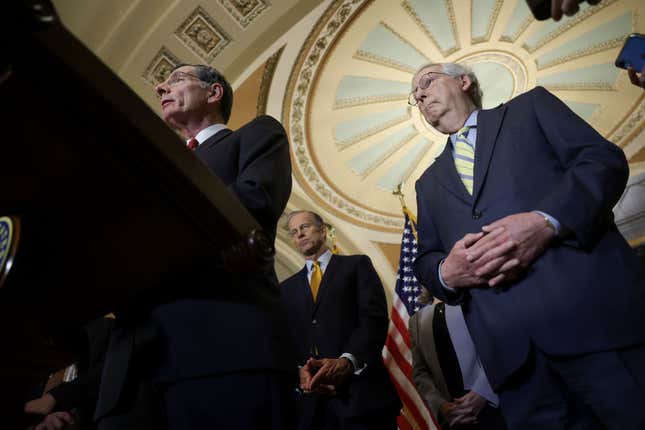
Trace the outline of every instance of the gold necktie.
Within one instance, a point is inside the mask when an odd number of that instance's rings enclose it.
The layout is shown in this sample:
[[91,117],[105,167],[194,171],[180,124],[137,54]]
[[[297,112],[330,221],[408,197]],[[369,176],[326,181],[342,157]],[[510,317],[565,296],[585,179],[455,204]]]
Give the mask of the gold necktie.
[[468,141],[466,137],[468,133],[469,127],[464,125],[457,133],[454,146],[454,156],[456,169],[462,181],[468,192],[472,195],[473,191],[474,169],[475,155],[473,146]]
[[310,282],[310,286],[314,302],[316,301],[318,292],[322,278],[322,272],[318,261],[314,261],[313,263]]

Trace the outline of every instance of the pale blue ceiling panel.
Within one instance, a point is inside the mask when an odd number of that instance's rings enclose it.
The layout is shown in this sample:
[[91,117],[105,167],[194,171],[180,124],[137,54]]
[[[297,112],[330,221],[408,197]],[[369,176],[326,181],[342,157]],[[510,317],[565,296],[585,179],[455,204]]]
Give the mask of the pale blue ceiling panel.
[[386,80],[357,76],[344,76],[341,80],[336,91],[335,102],[335,108],[339,108],[363,104],[394,100],[406,100],[410,91],[410,83]]
[[405,144],[415,136],[418,135],[418,131],[411,125],[390,135],[383,140],[376,144],[371,146],[349,160],[349,165],[353,172],[360,176],[365,176],[385,160],[389,156]]
[[536,61],[539,70],[554,64],[558,64],[567,60],[590,54],[602,50],[622,45],[624,39],[632,30],[632,13],[628,12],[587,32],[582,34],[578,37],[553,49],[538,57]]
[[480,83],[483,93],[482,104],[485,109],[493,108],[497,106],[501,103],[507,102],[512,96],[514,88],[514,79],[512,73],[505,67],[497,63],[489,62],[483,62],[472,65],[472,68]]
[[390,110],[357,118],[339,123],[334,127],[334,139],[337,146],[343,149],[355,143],[360,140],[404,121],[410,119],[410,112],[406,105],[399,108]]
[[421,141],[408,150],[406,154],[378,181],[378,186],[384,189],[394,191],[399,184],[406,181],[410,175],[415,169],[432,144],[430,141],[425,138],[421,138]]
[[585,120],[588,121],[599,107],[599,104],[586,103],[580,102],[575,102],[563,100],[565,104],[579,116]]
[[404,0],[403,6],[411,12],[413,16],[425,30],[429,34],[431,35],[441,51],[445,53],[450,52],[458,48],[457,38],[451,23],[454,19],[449,11],[450,5],[443,0]]
[[[590,7],[587,2],[582,2],[579,6],[580,8],[576,15],[570,16],[564,15],[560,21],[556,21],[549,19],[541,22],[541,26],[534,31],[526,40],[522,46],[529,52],[533,52],[544,44],[553,37],[553,35],[558,34],[564,30],[568,25],[569,27],[571,21],[578,19],[584,12],[584,11]],[[594,6],[595,10],[599,9],[601,6]]]
[[551,74],[537,78],[537,84],[550,88],[559,89],[612,89],[619,73],[619,69],[615,67],[613,63],[607,63]]
[[527,24],[533,20],[533,17],[529,8],[524,0],[518,0],[514,9],[509,19],[506,24],[506,27],[499,40],[514,42],[521,32],[526,28]]
[[403,39],[385,24],[379,23],[367,36],[361,45],[356,55],[359,58],[402,69],[406,71],[413,72],[417,70],[420,66],[429,62],[429,59],[407,41]]
[[478,0],[472,2],[471,31],[471,38],[475,41],[483,41],[488,39],[488,32],[489,26],[493,26],[491,22],[496,7],[497,0]]

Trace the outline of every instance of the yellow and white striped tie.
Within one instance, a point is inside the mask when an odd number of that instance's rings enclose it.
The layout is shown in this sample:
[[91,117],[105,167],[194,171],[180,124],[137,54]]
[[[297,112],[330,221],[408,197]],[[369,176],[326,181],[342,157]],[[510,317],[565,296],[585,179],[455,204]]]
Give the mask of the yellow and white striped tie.
[[468,133],[469,127],[464,125],[457,133],[454,148],[454,156],[456,169],[461,179],[469,194],[472,195],[473,191],[474,177],[474,169],[475,155],[473,146],[468,141],[466,137]]

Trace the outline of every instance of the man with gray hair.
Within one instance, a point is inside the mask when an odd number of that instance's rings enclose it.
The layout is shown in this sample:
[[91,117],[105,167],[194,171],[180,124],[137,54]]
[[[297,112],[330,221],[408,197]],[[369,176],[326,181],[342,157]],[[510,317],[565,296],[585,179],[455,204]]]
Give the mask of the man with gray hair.
[[[425,120],[439,131],[449,135],[444,151],[417,181],[419,254],[414,266],[416,277],[440,299],[451,304],[460,304],[469,330],[491,384],[498,393],[502,412],[510,429],[612,428],[629,429],[645,428],[645,345],[645,278],[638,260],[615,226],[611,211],[624,189],[629,172],[623,151],[601,136],[546,89],[537,87],[495,108],[483,111],[478,81],[469,69],[453,64],[432,64],[421,67],[413,78],[409,104],[418,107]],[[605,318],[606,311],[617,317]]]
[[[160,294],[132,317],[133,323],[115,331],[105,364],[97,409],[97,418],[113,415],[127,406],[127,388],[139,379],[151,379],[158,389],[166,429],[264,429],[282,430],[291,428],[292,396],[297,380],[295,358],[284,334],[287,328],[274,267],[250,267],[243,272],[229,270],[222,261],[212,261],[195,254],[190,273],[184,273],[180,279],[167,280],[154,291]],[[260,224],[272,243],[275,239],[276,227],[291,192],[291,168],[287,137],[282,125],[271,117],[261,116],[234,131],[227,128],[233,101],[233,92],[227,80],[214,68],[204,65],[181,65],[171,71],[167,79],[156,87],[164,121],[184,136],[188,148],[226,185]],[[144,329],[151,341],[133,351],[133,344],[143,342],[138,336]],[[116,346],[116,339],[131,339]],[[120,385],[127,374],[128,383]]]
[[395,430],[400,403],[395,390],[384,366],[381,354],[387,333],[388,321],[387,307],[383,286],[369,258],[364,255],[333,255],[326,244],[326,226],[318,214],[308,211],[295,211],[288,215],[288,229],[295,247],[305,259],[305,267],[281,284],[289,322],[289,332],[295,345],[300,372],[300,387],[303,393],[298,400],[298,430]]

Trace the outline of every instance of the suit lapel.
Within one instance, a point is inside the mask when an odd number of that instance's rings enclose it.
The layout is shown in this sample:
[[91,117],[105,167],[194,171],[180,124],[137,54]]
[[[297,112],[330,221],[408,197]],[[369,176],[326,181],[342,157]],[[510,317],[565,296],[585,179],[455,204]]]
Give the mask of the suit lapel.
[[473,199],[472,201],[474,206],[482,189],[485,181],[495,145],[502,121],[506,111],[506,106],[504,105],[492,110],[483,110],[479,112],[477,123],[477,139],[475,153],[474,180]]
[[198,152],[201,150],[205,150],[214,146],[222,140],[227,137],[233,132],[229,129],[224,129],[219,131],[202,143],[196,150]]
[[308,279],[308,270],[306,265],[300,272],[298,276],[298,281],[299,286],[298,290],[300,298],[299,299],[302,305],[302,309],[313,312],[313,308],[314,304]]
[[436,181],[451,193],[468,204],[471,204],[472,197],[470,196],[457,172],[452,154],[452,146],[449,138],[448,138],[444,149],[434,162],[435,170],[434,174]]
[[[339,262],[338,258],[332,255],[323,275],[320,287],[318,293],[316,302],[314,303],[312,315],[316,313],[321,303],[325,298],[329,294],[328,291],[330,287],[334,283],[334,279],[338,274],[339,270],[338,266]],[[313,299],[310,292],[309,296]]]

